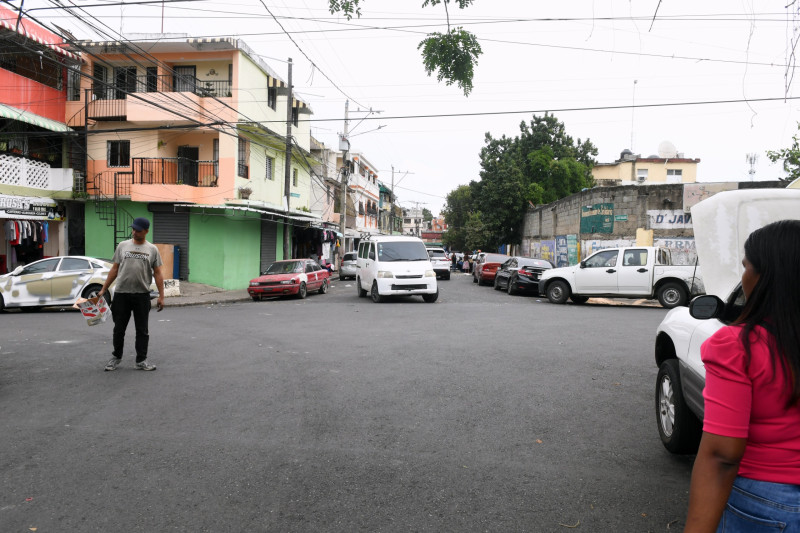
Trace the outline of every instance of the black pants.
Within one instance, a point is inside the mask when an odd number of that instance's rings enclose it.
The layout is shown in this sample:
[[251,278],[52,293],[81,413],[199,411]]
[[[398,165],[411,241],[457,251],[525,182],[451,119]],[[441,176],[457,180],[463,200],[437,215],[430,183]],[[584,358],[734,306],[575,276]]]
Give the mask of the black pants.
[[113,356],[122,359],[125,333],[132,313],[133,314],[136,332],[135,342],[136,358],[136,363],[144,361],[147,357],[149,337],[148,320],[151,307],[150,293],[115,293],[111,306],[112,315],[114,323],[113,338]]

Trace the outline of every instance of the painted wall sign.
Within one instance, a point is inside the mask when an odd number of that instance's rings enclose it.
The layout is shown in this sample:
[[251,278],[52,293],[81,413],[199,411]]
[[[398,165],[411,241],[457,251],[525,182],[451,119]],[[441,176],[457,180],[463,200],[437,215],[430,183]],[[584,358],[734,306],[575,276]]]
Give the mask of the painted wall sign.
[[614,207],[614,203],[600,203],[590,206],[581,206],[580,233],[613,233],[614,221],[613,211]]
[[615,221],[627,221],[628,219],[628,215],[626,214],[624,215],[615,215],[614,218]]
[[673,264],[680,265],[693,265],[697,257],[695,242],[693,238],[656,238],[654,241],[654,246],[664,247],[669,249]]
[[576,235],[567,235],[568,261],[569,265],[574,265],[579,263],[580,252],[578,239]]
[[554,240],[550,240],[548,241],[542,241],[541,244],[540,257],[549,261],[555,264],[556,258],[556,244]]
[[692,228],[691,218],[691,214],[687,213],[682,210],[648,210],[647,213],[650,223],[650,229],[683,229]]
[[567,236],[556,236],[555,243],[556,243],[555,252],[555,263],[556,267],[560,267],[569,266],[568,253]]
[[40,220],[63,221],[63,214],[55,201],[49,198],[41,197],[35,197],[0,195],[0,218],[14,218],[34,220]]

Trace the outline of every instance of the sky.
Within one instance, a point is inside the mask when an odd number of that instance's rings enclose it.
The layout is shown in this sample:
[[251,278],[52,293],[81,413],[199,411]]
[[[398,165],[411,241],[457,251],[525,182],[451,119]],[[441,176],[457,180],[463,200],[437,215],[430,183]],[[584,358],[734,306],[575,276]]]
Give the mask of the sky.
[[[597,162],[614,162],[626,148],[644,156],[657,154],[660,143],[669,141],[686,157],[699,159],[698,182],[772,180],[785,175],[779,164],[770,163],[765,152],[790,146],[800,120],[800,107],[792,53],[800,34],[800,6],[785,7],[784,1],[584,0],[545,2],[529,0],[477,0],[465,10],[449,5],[450,26],[461,26],[477,35],[483,51],[475,70],[473,91],[467,97],[456,85],[448,86],[427,75],[417,46],[428,32],[448,30],[444,6],[422,8],[422,0],[362,0],[362,17],[351,19],[329,13],[327,0],[195,0],[152,5],[136,4],[105,6],[120,0],[63,0],[76,2],[97,19],[80,21],[57,9],[36,9],[30,14],[42,22],[58,24],[81,38],[99,38],[85,22],[104,23],[109,34],[161,33],[184,33],[194,37],[239,36],[285,80],[288,58],[292,58],[294,90],[312,107],[311,135],[334,149],[344,128],[345,101],[349,101],[351,151],[361,152],[378,170],[379,179],[394,188],[402,207],[424,207],[438,215],[450,191],[480,177],[480,152],[488,132],[494,137],[518,135],[520,123],[549,111],[564,123],[572,138],[589,139],[598,149]],[[25,9],[54,7],[48,0],[25,0]],[[746,155],[757,154],[753,175]]]

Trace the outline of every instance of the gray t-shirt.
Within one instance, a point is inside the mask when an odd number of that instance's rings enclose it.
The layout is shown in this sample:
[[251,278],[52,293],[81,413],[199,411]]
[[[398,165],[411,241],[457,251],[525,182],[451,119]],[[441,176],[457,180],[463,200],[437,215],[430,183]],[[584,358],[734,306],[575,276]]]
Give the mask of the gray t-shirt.
[[112,262],[119,265],[115,288],[115,292],[124,293],[149,293],[154,269],[163,264],[157,247],[147,241],[139,245],[131,239],[120,243],[115,251]]

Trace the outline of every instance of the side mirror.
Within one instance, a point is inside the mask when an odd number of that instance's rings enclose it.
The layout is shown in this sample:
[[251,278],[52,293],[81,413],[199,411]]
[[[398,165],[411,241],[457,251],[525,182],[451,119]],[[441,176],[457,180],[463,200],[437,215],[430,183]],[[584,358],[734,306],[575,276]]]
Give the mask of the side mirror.
[[704,320],[721,317],[722,315],[726,304],[718,297],[713,295],[701,295],[692,300],[689,307],[690,314],[694,319]]
[[16,267],[11,273],[11,275],[15,276],[19,275],[22,271],[24,267],[23,265]]
[[375,260],[375,253],[371,251],[370,253],[369,251],[369,259],[374,260]]
[[580,263],[580,267],[581,269],[586,268],[586,266],[585,261],[581,261]]

